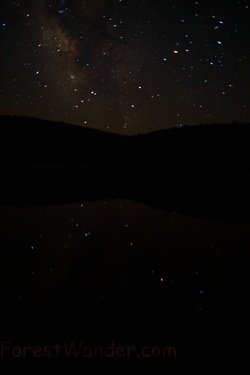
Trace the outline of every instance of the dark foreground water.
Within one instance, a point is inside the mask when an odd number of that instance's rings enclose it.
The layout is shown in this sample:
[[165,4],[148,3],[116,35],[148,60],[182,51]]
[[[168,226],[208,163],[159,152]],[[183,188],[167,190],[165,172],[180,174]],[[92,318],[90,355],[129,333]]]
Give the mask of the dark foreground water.
[[202,374],[210,365],[212,370],[229,369],[233,363],[238,367],[248,364],[249,353],[247,344],[249,340],[250,224],[218,221],[187,216],[154,208],[127,200],[114,199],[65,205],[50,205],[38,207],[0,207],[0,270],[1,284],[0,369],[14,369],[30,368],[35,371],[45,369],[56,371],[64,370],[69,374],[84,374],[96,369],[139,370],[150,369],[155,374],[183,373],[196,369]]

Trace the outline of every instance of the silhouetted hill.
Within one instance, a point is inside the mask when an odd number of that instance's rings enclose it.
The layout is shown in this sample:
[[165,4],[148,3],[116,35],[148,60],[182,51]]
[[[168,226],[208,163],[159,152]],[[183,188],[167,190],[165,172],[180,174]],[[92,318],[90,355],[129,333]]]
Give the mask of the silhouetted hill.
[[1,123],[0,138],[0,161],[9,162],[49,164],[77,165],[81,164],[88,165],[97,165],[102,159],[102,154],[98,151],[107,149],[107,153],[111,146],[115,148],[126,138],[119,135],[105,132],[95,129],[87,128],[61,122],[55,122],[28,117],[8,116],[2,116],[0,119]]
[[[135,143],[138,142],[143,150],[143,154],[149,154],[150,151],[152,158],[155,162],[154,156],[158,158],[160,164],[171,167],[177,166],[183,168],[230,168],[228,169],[248,168],[248,164],[250,160],[250,124],[231,123],[229,124],[217,124],[186,126],[153,132],[148,134],[142,135],[139,138],[135,137]],[[150,157],[147,162],[150,163]]]
[[187,126],[132,136],[124,136],[81,127],[73,125],[30,118],[1,116],[0,145],[1,194],[0,204],[9,205],[33,205],[62,204],[103,199],[127,199],[170,211],[195,216],[238,222],[250,222],[250,180],[249,175],[250,147],[250,124],[222,124]]
[[72,165],[99,166],[156,169],[175,168],[184,169],[182,168],[248,169],[250,158],[250,124],[241,124],[237,123],[188,126],[157,131],[151,133],[132,136],[126,136],[59,122],[48,121],[29,117],[7,116],[0,117],[1,124],[0,137],[0,162],[9,162]]

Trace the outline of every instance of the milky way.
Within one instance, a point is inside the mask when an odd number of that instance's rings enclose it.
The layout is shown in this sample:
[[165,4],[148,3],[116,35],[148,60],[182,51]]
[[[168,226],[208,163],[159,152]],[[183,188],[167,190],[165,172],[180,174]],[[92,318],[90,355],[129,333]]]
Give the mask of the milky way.
[[0,11],[0,46],[1,60],[0,83],[0,114],[26,115],[67,122],[119,133],[131,134],[140,133],[187,124],[223,122],[250,122],[250,114],[248,101],[250,84],[249,75],[249,11],[247,1],[176,1],[96,0],[82,1],[78,0],[40,1],[22,1],[2,1]]

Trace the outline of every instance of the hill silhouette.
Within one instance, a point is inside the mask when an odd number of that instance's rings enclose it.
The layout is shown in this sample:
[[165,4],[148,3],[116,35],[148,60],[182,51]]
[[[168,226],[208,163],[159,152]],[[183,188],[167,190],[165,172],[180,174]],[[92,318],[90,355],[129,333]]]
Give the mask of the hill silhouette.
[[1,118],[0,159],[2,182],[1,204],[14,205],[59,204],[99,199],[116,198],[129,199],[156,207],[181,213],[234,221],[248,221],[250,217],[249,181],[250,141],[250,124],[241,124],[237,123],[188,126],[157,131],[151,133],[127,136],[61,123],[26,117],[5,116]]
[[250,149],[249,145],[250,133],[250,124],[242,124],[236,123],[187,126],[157,131],[151,133],[126,136],[78,126],[61,122],[55,122],[28,117],[8,116],[1,116],[0,145],[0,162],[19,162],[47,164],[80,165],[111,166],[119,167],[164,169],[169,168],[221,168],[238,169],[247,168],[250,160]]

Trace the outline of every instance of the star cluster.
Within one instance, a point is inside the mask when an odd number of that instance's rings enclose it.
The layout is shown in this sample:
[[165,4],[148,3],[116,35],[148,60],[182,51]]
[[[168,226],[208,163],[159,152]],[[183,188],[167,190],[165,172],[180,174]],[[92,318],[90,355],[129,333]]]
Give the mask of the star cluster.
[[247,1],[195,1],[103,0],[62,0],[42,1],[27,0],[23,1],[2,1],[0,11],[1,68],[0,75],[0,114],[27,115],[67,122],[119,133],[134,134],[188,124],[237,121],[245,122],[250,120],[248,99],[249,87],[249,7]]

